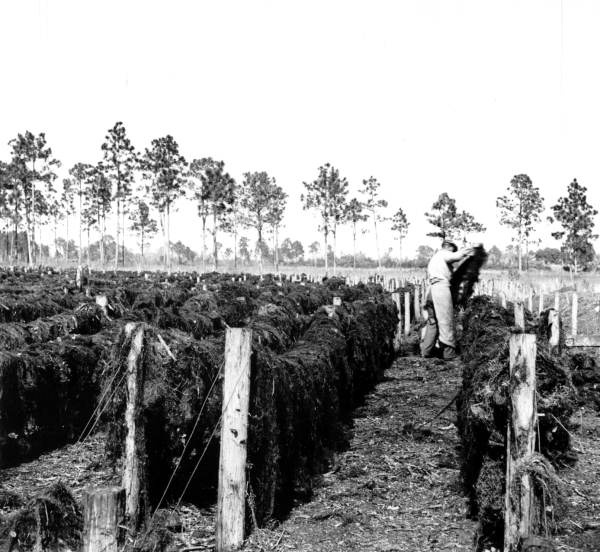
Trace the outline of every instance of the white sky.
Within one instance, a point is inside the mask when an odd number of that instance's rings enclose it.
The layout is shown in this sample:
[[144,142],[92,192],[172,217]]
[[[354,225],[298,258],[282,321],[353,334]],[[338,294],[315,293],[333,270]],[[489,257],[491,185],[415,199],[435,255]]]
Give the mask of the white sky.
[[[318,165],[328,161],[337,166],[355,190],[364,177],[377,176],[392,213],[400,205],[412,223],[405,244],[406,254],[422,243],[435,244],[423,235],[430,230],[422,215],[441,192],[446,191],[490,229],[483,239],[487,246],[508,244],[509,236],[496,222],[495,200],[516,173],[527,172],[551,206],[574,177],[588,187],[590,202],[600,207],[600,32],[600,2],[592,0],[488,1],[239,1],[116,1],[4,0],[0,5],[0,158],[8,158],[8,141],[21,131],[44,132],[65,172],[76,161],[97,162],[106,129],[122,119],[136,148],[143,149],[153,138],[172,133],[187,158],[210,156],[224,160],[230,172],[240,180],[244,171],[267,170],[291,196],[282,237],[300,238],[306,245],[317,237],[316,220],[300,211],[301,181],[315,178]],[[199,250],[200,236],[194,206],[187,202],[173,222],[172,236]],[[350,231],[340,238],[342,249],[350,251]],[[539,236],[550,245],[555,244],[544,225]],[[395,245],[387,234],[384,245]]]

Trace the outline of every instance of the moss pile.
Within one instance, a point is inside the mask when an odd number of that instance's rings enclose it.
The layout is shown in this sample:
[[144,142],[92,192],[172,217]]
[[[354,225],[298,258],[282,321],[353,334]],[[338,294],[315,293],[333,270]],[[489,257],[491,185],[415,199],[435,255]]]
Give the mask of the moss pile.
[[[487,296],[477,296],[470,301],[464,315],[461,341],[463,368],[463,386],[457,402],[459,431],[462,445],[462,473],[465,486],[471,500],[472,514],[478,517],[480,524],[479,550],[489,545],[502,548],[504,493],[505,489],[506,443],[510,383],[509,372],[509,338],[514,326],[514,316],[511,312],[497,305]],[[537,376],[537,405],[540,416],[536,449],[556,466],[574,457],[570,449],[569,420],[574,410],[576,394],[565,359],[551,355],[545,342],[538,340],[536,366]]]

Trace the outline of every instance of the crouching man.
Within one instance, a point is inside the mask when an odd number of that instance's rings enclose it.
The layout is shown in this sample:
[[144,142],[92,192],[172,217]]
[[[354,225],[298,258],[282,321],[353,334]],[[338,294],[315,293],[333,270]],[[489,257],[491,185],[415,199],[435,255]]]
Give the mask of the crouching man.
[[436,356],[435,346],[439,340],[442,357],[446,360],[454,359],[457,355],[454,322],[454,309],[450,283],[453,269],[453,264],[467,257],[473,253],[473,249],[469,248],[458,250],[455,244],[448,241],[444,241],[440,250],[434,254],[429,263],[427,269],[429,285],[429,290],[425,299],[424,307],[428,315],[427,322],[421,344],[421,353],[423,357],[429,357]]

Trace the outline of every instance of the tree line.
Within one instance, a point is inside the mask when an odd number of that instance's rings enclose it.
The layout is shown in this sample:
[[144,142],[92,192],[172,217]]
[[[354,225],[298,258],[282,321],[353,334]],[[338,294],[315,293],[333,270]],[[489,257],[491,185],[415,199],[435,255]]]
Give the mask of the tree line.
[[[79,162],[68,168],[66,177],[59,182],[57,172],[62,164],[54,156],[44,133],[36,135],[28,131],[9,141],[10,159],[0,162],[0,235],[4,242],[4,257],[14,262],[39,263],[43,254],[41,234],[51,230],[55,253],[62,245],[64,258],[70,259],[70,248],[77,249],[77,263],[89,262],[95,247],[101,265],[124,266],[127,257],[126,236],[134,234],[143,262],[150,242],[160,232],[164,264],[170,269],[173,253],[178,258],[194,258],[193,251],[180,243],[171,242],[171,219],[181,198],[195,202],[200,223],[201,244],[199,257],[204,271],[210,258],[214,270],[219,269],[220,234],[231,235],[234,245],[223,252],[226,258],[233,257],[234,266],[250,257],[249,239],[241,233],[249,228],[256,232],[254,255],[262,272],[264,259],[269,254],[277,271],[282,254],[286,260],[304,257],[302,243],[288,239],[280,243],[280,230],[283,224],[288,196],[273,176],[264,171],[244,173],[239,183],[226,170],[224,161],[206,157],[186,160],[171,134],[155,139],[142,151],[134,148],[121,121],[106,132],[96,163]],[[355,194],[351,194],[348,180],[330,163],[318,167],[314,180],[303,181],[302,208],[317,213],[324,246],[322,256],[326,270],[337,267],[337,238],[340,227],[350,227],[353,236],[352,267],[357,265],[357,233],[368,225],[374,239],[377,267],[382,266],[379,235],[383,224],[392,231],[398,243],[398,259],[402,259],[402,244],[410,225],[406,213],[399,205],[391,216],[387,214],[388,202],[381,197],[381,183],[373,176],[363,179]],[[576,270],[590,263],[595,257],[592,241],[598,237],[593,231],[596,211],[587,201],[586,188],[575,179],[552,207],[549,221],[558,226],[551,236],[562,241],[561,258]],[[512,230],[520,271],[527,259],[530,245],[535,244],[534,233],[544,210],[544,200],[526,173],[513,176],[504,195],[496,199],[501,223]],[[429,236],[466,243],[470,236],[486,230],[470,213],[457,207],[456,200],[443,192],[424,215],[433,228]],[[316,241],[309,245],[309,254],[316,259],[320,251],[320,243]],[[64,226],[66,238],[58,237],[59,223]],[[91,233],[100,236],[96,243],[91,241]]]

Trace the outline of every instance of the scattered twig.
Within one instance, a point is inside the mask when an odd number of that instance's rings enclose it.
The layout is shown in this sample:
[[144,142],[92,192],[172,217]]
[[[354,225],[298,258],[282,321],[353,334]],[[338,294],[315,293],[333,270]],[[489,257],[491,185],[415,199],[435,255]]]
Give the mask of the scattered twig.
[[422,427],[426,425],[429,425],[438,418],[455,402],[458,397],[460,393],[460,390],[456,392],[456,393],[446,405],[433,417],[428,421],[416,425],[415,428]]
[[176,357],[175,357],[166,343],[160,334],[157,334],[157,336],[161,344],[165,349],[169,357],[174,361],[176,361]]
[[271,549],[275,549],[280,543],[282,539],[285,532],[285,528],[281,533],[278,539],[275,544],[271,547]]

